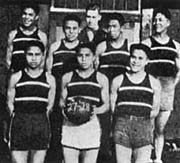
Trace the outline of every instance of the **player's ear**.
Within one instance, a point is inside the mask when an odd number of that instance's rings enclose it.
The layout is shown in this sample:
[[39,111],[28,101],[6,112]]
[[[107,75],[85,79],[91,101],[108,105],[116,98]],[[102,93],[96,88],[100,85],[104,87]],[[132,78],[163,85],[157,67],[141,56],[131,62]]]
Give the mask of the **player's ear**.
[[36,22],[39,18],[39,15],[36,15],[35,18]]
[[98,20],[100,21],[102,17],[101,13],[100,15],[99,13]]

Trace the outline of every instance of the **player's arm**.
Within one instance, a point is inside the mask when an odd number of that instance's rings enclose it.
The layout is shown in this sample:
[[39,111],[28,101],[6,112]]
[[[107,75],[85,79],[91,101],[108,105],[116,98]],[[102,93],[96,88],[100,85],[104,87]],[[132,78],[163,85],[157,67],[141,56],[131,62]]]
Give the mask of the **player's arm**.
[[151,86],[153,90],[154,94],[153,95],[153,101],[152,110],[150,116],[151,119],[153,119],[158,115],[160,107],[160,103],[161,91],[161,86],[159,80],[158,80],[152,76],[150,74],[150,80]]
[[52,112],[52,108],[54,104],[55,95],[56,87],[56,83],[54,78],[51,74],[47,73],[46,72],[47,81],[50,87],[48,95],[48,99],[47,112],[48,114],[51,110]]
[[95,59],[96,57],[95,62],[95,67],[97,68],[99,65],[99,58],[102,54],[103,53],[104,53],[107,47],[106,42],[107,41],[102,41],[104,42],[99,43],[96,48],[95,55]]
[[47,39],[48,41],[47,37],[46,33],[45,33],[40,30],[38,31],[38,35],[40,39],[43,43],[45,47],[46,50],[47,46],[47,41],[48,43]]
[[13,40],[17,32],[17,30],[14,30],[10,32],[8,36],[7,48],[6,57],[6,61],[8,68],[10,67],[11,63],[12,56],[13,46]]
[[175,62],[176,62],[177,72],[175,79],[175,87],[176,85],[180,80],[180,44],[178,42],[174,41],[176,48],[177,52],[177,56]]
[[62,110],[63,113],[63,109],[66,105],[67,91],[67,85],[70,81],[73,73],[71,72],[64,74],[62,78],[61,87],[61,93],[60,98],[59,105]]
[[97,114],[101,114],[109,110],[109,82],[107,78],[104,74],[98,72],[97,75],[97,80],[98,82],[101,86],[101,94],[102,102],[103,104],[99,107],[94,108],[94,113]]
[[16,90],[15,92],[15,87],[20,78],[22,74],[21,72],[21,71],[14,74],[11,75],[9,82],[7,94],[7,103],[8,109],[10,113],[10,115],[13,113],[14,109],[14,104],[15,96]]
[[58,42],[56,42],[50,45],[50,49],[49,47],[46,63],[46,65],[48,72],[51,72],[53,63],[53,53],[57,50],[61,43],[60,41]]
[[119,75],[121,76],[118,76],[115,78],[114,79],[112,82],[110,92],[110,106],[112,113],[114,113],[115,107],[116,106],[117,94],[118,89],[120,86],[123,80],[123,75]]

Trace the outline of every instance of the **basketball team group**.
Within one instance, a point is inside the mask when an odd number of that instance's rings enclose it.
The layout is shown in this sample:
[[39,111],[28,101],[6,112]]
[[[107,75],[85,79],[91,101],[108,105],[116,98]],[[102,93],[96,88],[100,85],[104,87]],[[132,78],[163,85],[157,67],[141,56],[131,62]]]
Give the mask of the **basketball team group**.
[[[121,13],[111,13],[107,14],[106,23],[106,28],[102,28],[99,24],[102,18],[99,4],[88,4],[85,14],[86,26],[81,30],[81,19],[75,14],[68,14],[63,17],[62,27],[64,34],[64,38],[48,45],[47,35],[38,28],[37,23],[39,16],[39,6],[34,4],[21,5],[21,24],[14,30],[9,33],[6,59],[8,68],[11,73],[9,80],[7,95],[7,107],[10,115],[8,143],[13,163],[44,163],[49,153],[54,154],[54,162],[61,163],[101,163],[110,162],[112,156],[117,163],[162,163],[162,155],[164,144],[164,130],[173,108],[173,104],[175,88],[180,79],[180,44],[176,41],[168,36],[168,29],[171,24],[171,14],[169,10],[165,8],[156,8],[153,12],[153,35],[139,43],[130,43],[123,35],[124,25],[126,21]],[[154,149],[155,156],[152,160],[152,149]],[[60,157],[58,160],[56,156]]]

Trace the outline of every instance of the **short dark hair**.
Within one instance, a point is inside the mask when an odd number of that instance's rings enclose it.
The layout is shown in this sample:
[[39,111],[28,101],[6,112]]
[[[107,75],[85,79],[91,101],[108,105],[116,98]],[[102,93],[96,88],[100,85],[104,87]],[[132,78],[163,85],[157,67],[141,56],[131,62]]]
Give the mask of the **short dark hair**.
[[80,50],[80,49],[85,48],[87,48],[91,50],[94,56],[95,54],[95,47],[96,47],[94,43],[93,42],[90,42],[86,43],[81,43],[78,47],[76,51],[77,55],[78,53]]
[[32,8],[36,14],[37,16],[39,14],[40,10],[39,5],[31,2],[32,3],[29,3],[21,5],[21,11],[22,13],[25,9],[29,8]]
[[149,58],[150,52],[151,52],[149,47],[147,45],[140,43],[134,43],[136,44],[132,44],[130,47],[130,58],[135,50],[143,50],[145,52],[147,57]]
[[108,15],[108,22],[111,20],[117,20],[121,26],[124,25],[125,21],[125,20],[122,14],[118,13],[112,13]]
[[167,19],[171,20],[171,15],[170,11],[166,8],[155,8],[153,14],[153,18],[159,13],[163,14]]
[[73,14],[69,14],[65,16],[63,20],[63,29],[64,27],[66,22],[69,21],[76,21],[80,27],[81,23],[81,20],[77,15]]
[[98,13],[100,13],[101,8],[99,3],[92,3],[88,4],[86,8],[86,12],[89,10],[98,10]]
[[27,43],[25,45],[24,49],[25,53],[30,49],[28,48],[35,46],[35,47],[39,47],[44,55],[45,47],[42,41],[38,40],[33,40],[31,41],[27,41]]

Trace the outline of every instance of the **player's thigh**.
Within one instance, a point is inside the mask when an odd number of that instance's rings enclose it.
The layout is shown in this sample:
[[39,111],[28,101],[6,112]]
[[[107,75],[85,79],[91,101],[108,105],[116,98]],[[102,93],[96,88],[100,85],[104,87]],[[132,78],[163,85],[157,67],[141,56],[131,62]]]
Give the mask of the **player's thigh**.
[[100,149],[90,149],[92,150],[87,150],[83,152],[83,157],[82,155],[83,159],[82,157],[82,163],[96,163],[97,158],[99,150]]
[[67,147],[63,146],[63,151],[64,159],[64,163],[78,163],[79,161],[79,157],[80,151],[77,149]]
[[13,150],[12,152],[11,150],[12,159],[12,163],[27,163],[28,155],[28,151],[17,151]]
[[139,147],[141,148],[136,148],[134,151],[134,155],[135,163],[146,163],[150,160],[152,148],[152,145],[146,145],[148,146]]
[[31,150],[31,163],[44,163],[44,161],[46,154],[47,150]]
[[119,144],[116,144],[115,147],[116,153],[116,157],[117,163],[131,163],[132,151],[132,149]]
[[155,123],[156,131],[159,132],[163,132],[164,129],[170,116],[171,112],[172,111],[160,111],[156,119]]

